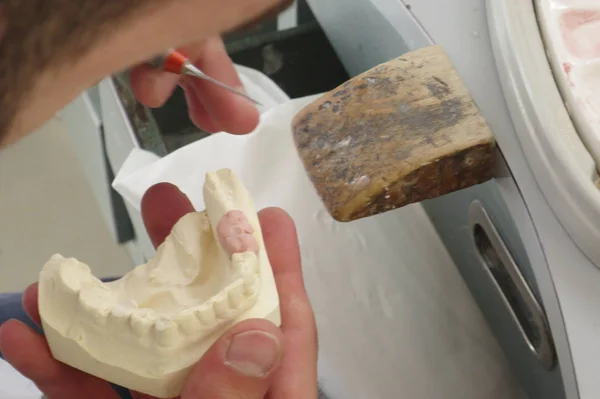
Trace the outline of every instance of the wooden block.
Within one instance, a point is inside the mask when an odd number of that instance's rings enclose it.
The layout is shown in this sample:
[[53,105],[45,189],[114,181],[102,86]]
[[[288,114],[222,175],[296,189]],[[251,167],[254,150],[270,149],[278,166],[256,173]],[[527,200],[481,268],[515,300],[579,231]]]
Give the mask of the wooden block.
[[331,215],[338,221],[350,221],[388,211],[412,203],[435,197],[487,181],[492,177],[495,141],[491,131],[446,55],[439,46],[431,46],[405,55],[380,65],[354,78],[323,96],[299,112],[293,121],[293,134],[298,151],[311,180]]

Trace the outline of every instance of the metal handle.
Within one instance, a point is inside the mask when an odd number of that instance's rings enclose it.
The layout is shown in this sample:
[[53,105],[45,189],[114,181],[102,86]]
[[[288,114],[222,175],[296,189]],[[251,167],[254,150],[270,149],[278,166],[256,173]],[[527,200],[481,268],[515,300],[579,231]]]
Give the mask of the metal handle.
[[534,295],[513,258],[483,206],[479,201],[474,201],[471,205],[469,211],[469,221],[476,249],[487,273],[490,277],[502,298],[528,347],[545,369],[549,370],[554,367],[556,360],[556,355],[546,317],[541,306]]

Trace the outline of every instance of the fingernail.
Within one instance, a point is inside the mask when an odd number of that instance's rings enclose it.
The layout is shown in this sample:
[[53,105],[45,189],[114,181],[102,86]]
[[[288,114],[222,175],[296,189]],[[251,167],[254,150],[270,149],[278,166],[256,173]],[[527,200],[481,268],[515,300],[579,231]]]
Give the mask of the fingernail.
[[243,375],[256,378],[263,377],[268,374],[277,364],[279,360],[281,352],[280,344],[275,336],[261,331],[249,331],[235,335],[232,340],[225,356],[225,364],[232,369]]

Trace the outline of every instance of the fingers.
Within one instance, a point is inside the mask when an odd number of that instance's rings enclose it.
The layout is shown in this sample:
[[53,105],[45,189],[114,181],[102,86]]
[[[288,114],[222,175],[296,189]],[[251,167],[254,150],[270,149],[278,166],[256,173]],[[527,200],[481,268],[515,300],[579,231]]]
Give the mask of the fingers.
[[192,122],[203,130],[208,133],[216,133],[223,130],[213,119],[203,104],[201,95],[192,84],[190,80],[194,78],[182,77],[179,84],[183,88],[186,99],[188,114]]
[[173,93],[179,80],[180,76],[155,69],[148,65],[142,64],[132,69],[130,73],[130,84],[135,95],[141,103],[151,108],[161,107]]
[[84,397],[90,399],[119,399],[108,383],[86,374],[57,361],[53,358],[44,337],[38,334],[24,324],[15,320],[11,320],[0,326],[0,349],[6,360],[18,371],[26,377],[32,380],[49,399],[78,399]]
[[271,323],[264,320],[247,320],[236,325],[217,341],[207,352],[191,372],[183,391],[181,399],[264,399],[271,385],[274,374],[281,362],[284,349],[282,331]]
[[[216,124],[224,131],[234,134],[244,134],[253,131],[259,120],[259,114],[255,105],[246,98],[232,93],[209,82],[198,79],[191,79],[189,85],[201,95],[202,103]],[[223,83],[240,90],[244,90],[242,83],[233,65],[222,40],[218,36],[207,40],[202,48],[202,52],[191,59],[198,67],[208,75]]]
[[39,326],[41,327],[41,321],[39,313],[38,302],[38,283],[33,283],[24,291],[22,299],[23,308],[30,319]]
[[[171,73],[154,70],[145,64],[132,69],[130,76],[131,85],[135,95],[145,106],[156,107],[162,106],[173,92],[178,83],[185,91],[191,121],[206,132],[215,132],[224,131],[234,134],[244,134],[253,131],[258,123],[259,117],[258,111],[252,102],[204,80],[190,77],[181,77]],[[216,36],[194,45],[179,50],[184,54],[199,68],[208,75],[230,86],[243,90],[243,86],[223,43],[220,37]]]
[[[25,325],[17,321],[9,321],[0,328],[0,349],[8,362],[20,372],[35,383],[51,399],[77,399],[84,397],[91,399],[117,399],[117,396],[108,383],[74,369],[59,362],[54,359],[44,338]],[[142,214],[152,240],[155,245],[159,245],[170,232],[174,224],[184,215],[195,210],[190,201],[176,186],[163,183],[150,188],[142,200]],[[38,284],[34,283],[25,290],[22,301],[27,315],[37,324],[41,326],[38,304]]]
[[275,208],[267,208],[258,213],[267,250],[274,274],[279,294],[282,322],[286,351],[286,355],[278,372],[281,377],[276,378],[270,392],[273,399],[308,399],[317,398],[317,333],[314,315],[305,289],[302,275],[300,254],[295,226],[292,220],[283,210]]
[[170,233],[174,225],[182,217],[190,212],[194,212],[194,208],[187,196],[174,185],[169,183],[160,183],[147,190],[142,199],[141,206],[141,211],[144,222],[149,235],[154,246],[158,247]]

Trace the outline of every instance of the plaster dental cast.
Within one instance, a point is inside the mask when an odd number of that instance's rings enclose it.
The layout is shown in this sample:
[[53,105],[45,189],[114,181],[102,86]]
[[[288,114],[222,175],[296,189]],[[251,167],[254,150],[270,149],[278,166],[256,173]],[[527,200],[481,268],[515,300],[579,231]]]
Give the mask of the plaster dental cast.
[[236,321],[263,318],[280,325],[278,298],[272,271],[264,245],[259,222],[249,194],[230,170],[222,170],[209,174],[204,187],[206,211],[187,214],[178,221],[151,261],[134,269],[119,280],[105,284],[92,276],[88,265],[55,254],[46,264],[41,273],[39,287],[39,308],[43,327],[54,357],[74,367],[127,388],[162,398],[171,398],[180,394],[191,369],[209,347]]

